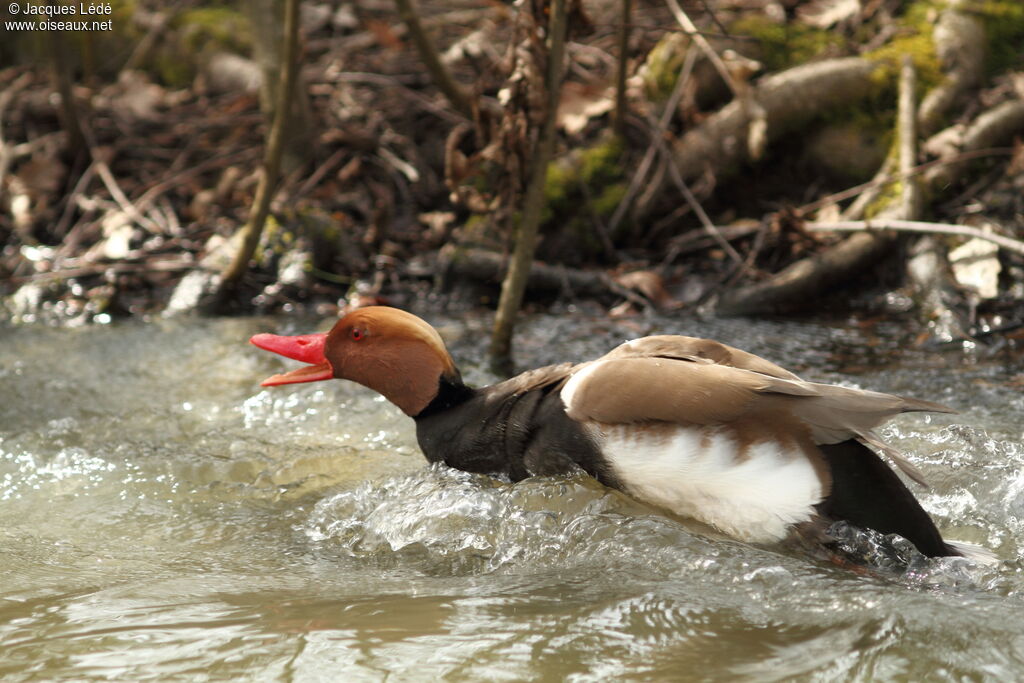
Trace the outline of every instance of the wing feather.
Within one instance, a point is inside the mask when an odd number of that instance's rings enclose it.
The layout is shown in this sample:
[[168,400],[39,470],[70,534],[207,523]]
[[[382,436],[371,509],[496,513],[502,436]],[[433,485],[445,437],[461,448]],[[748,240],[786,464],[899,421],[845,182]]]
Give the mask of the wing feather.
[[601,359],[624,358],[660,357],[704,363],[708,363],[748,370],[773,377],[794,380],[800,379],[797,375],[769,361],[750,353],[713,340],[675,335],[656,335],[625,342],[608,353]]
[[873,429],[895,415],[911,411],[956,412],[940,404],[882,393],[804,381],[794,374],[759,357],[710,340],[668,335],[640,339],[625,343],[598,360],[575,367],[561,394],[568,415],[575,420],[615,424],[657,421],[702,425],[726,424],[747,416],[788,414],[808,425],[815,444],[832,444],[854,438],[886,454],[908,477],[924,485],[922,473],[895,449],[882,441]]

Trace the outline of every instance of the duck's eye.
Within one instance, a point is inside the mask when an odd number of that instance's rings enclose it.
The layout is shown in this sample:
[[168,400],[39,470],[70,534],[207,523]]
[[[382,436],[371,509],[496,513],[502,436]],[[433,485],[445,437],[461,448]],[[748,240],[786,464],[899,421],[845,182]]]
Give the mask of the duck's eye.
[[365,334],[363,330],[359,328],[353,328],[351,331],[351,336],[352,340],[356,341],[360,341],[364,338]]

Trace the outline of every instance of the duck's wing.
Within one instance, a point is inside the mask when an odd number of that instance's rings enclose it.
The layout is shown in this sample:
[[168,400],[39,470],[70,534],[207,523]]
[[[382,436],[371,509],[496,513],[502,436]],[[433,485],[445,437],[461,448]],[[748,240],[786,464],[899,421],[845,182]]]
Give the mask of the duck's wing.
[[785,379],[705,361],[662,357],[606,357],[578,366],[561,391],[568,416],[576,420],[615,424],[660,421],[696,425],[730,423],[779,397],[816,396],[818,392],[806,381]]
[[798,376],[776,364],[753,354],[713,340],[675,335],[658,335],[641,338],[623,343],[604,356],[601,360],[624,358],[660,358],[684,360],[705,364],[715,364],[747,370],[782,379],[799,380]]
[[882,441],[873,429],[896,414],[911,411],[955,412],[939,404],[881,393],[804,381],[774,363],[716,342],[685,337],[651,337],[624,344],[600,359],[576,367],[560,393],[568,415],[575,420],[615,424],[659,421],[693,425],[726,424],[746,416],[777,420],[779,416],[792,416],[807,426],[815,443],[830,444],[855,438],[884,452],[910,477],[924,485],[923,475],[896,450]]

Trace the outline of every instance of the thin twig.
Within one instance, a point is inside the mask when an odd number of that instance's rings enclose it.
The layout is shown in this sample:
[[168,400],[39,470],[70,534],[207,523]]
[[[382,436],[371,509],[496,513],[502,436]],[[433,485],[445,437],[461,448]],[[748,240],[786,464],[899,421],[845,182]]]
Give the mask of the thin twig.
[[145,210],[156,199],[170,189],[178,185],[183,181],[197,176],[213,168],[241,161],[253,154],[254,149],[248,149],[208,159],[150,186],[135,202],[136,207]]
[[[804,215],[830,204],[837,203],[855,197],[872,188],[895,181],[905,179],[901,173],[882,173],[866,182],[826,196],[804,205],[800,206],[797,210],[800,214]],[[910,171],[910,175],[918,175],[937,165],[952,164],[989,156],[1003,155],[1008,156],[1014,153],[1013,147],[994,147],[963,152],[947,158],[935,159],[914,166]]]
[[192,259],[171,259],[137,263],[116,262],[106,263],[98,263],[87,266],[38,273],[28,276],[11,278],[12,283],[18,285],[25,283],[51,279],[60,280],[96,275],[107,272],[124,273],[157,272],[169,272],[185,270],[194,270],[201,267]]
[[913,63],[909,55],[905,55],[901,66],[898,99],[898,168],[900,175],[904,178],[900,200],[900,218],[911,220],[917,218],[921,209],[921,192],[916,178],[912,176],[917,154],[917,111],[914,92],[917,79]]
[[400,15],[408,29],[422,61],[429,72],[434,82],[457,111],[468,118],[473,119],[473,106],[472,101],[463,88],[457,83],[444,63],[432,41],[428,37],[417,12],[413,4],[414,0],[395,0]]
[[982,239],[993,243],[1006,250],[1024,256],[1024,242],[968,226],[896,219],[873,219],[860,221],[812,222],[803,224],[804,229],[811,232],[854,232],[878,230],[892,230],[904,232],[943,234]]
[[705,230],[728,255],[737,267],[743,266],[743,259],[733,246],[723,236],[718,228],[711,220],[684,180],[677,164],[664,140],[659,137],[654,139],[665,159],[671,180],[695,213]]
[[621,10],[622,24],[619,29],[618,46],[614,124],[616,133],[621,136],[625,133],[625,118],[627,106],[626,99],[626,92],[628,61],[630,29],[630,20],[632,12],[633,0],[619,0],[622,4]]
[[705,54],[736,98],[740,96],[740,87],[721,58],[707,40],[699,31],[680,6],[677,0],[666,0],[673,15],[684,31]]
[[94,147],[90,145],[95,170],[117,204],[125,213],[142,226],[154,233],[160,233],[164,232],[163,228],[142,214],[121,189],[106,162],[102,160]]
[[363,72],[344,72],[331,77],[335,80],[372,83],[383,85],[404,96],[441,118],[457,124],[465,121],[464,117],[453,113],[449,110],[409,87],[393,76]]
[[554,147],[559,96],[564,73],[565,44],[567,29],[567,0],[552,0],[547,33],[547,71],[545,81],[546,98],[544,116],[534,148],[530,174],[523,201],[522,212],[512,258],[503,282],[491,337],[490,363],[493,370],[510,373],[512,369],[511,346],[515,320],[521,305],[536,245],[541,214],[545,204],[544,191],[549,163]]
[[150,15],[150,24],[146,33],[136,44],[121,69],[121,72],[136,69],[149,54],[157,39],[162,37],[169,21],[169,17],[174,15],[169,13],[158,12]]
[[324,163],[320,165],[298,189],[294,194],[292,198],[297,198],[303,196],[315,187],[350,151],[350,150],[343,148],[334,152]]
[[80,218],[78,224],[68,230],[74,208],[78,206],[78,199],[92,181],[96,172],[96,165],[94,160],[82,173],[72,190],[65,198],[65,204],[55,229],[55,234],[61,237],[62,241],[61,246],[57,249],[56,259],[63,258],[64,254],[72,253],[78,246],[79,236],[84,228]]
[[113,174],[105,158],[105,154],[101,151],[91,130],[88,126],[82,126],[80,130],[92,161],[90,168],[97,173],[113,199],[121,210],[139,225],[154,233],[164,232],[163,228],[145,216],[139,208],[124,193]]
[[[703,250],[715,244],[714,238],[708,235],[706,231],[695,229],[684,233],[670,240],[668,251],[659,266],[664,268],[673,262],[679,256]],[[731,241],[741,239],[762,231],[762,224],[745,225],[717,226],[717,229],[723,237]]]
[[263,163],[252,209],[246,223],[239,231],[240,241],[236,248],[231,261],[221,274],[217,292],[209,307],[214,310],[222,306],[243,276],[259,242],[281,174],[281,164],[288,121],[290,117],[290,101],[297,74],[299,0],[285,0],[284,13],[282,60],[276,94],[277,104],[265,147]]
[[625,194],[618,204],[608,223],[608,230],[610,234],[614,234],[640,189],[646,179],[657,152],[657,148],[654,139],[663,136],[668,127],[681,99],[685,84],[689,77],[695,62],[694,51],[688,51],[682,68],[678,74],[671,93],[659,118],[656,128],[651,133],[652,141],[632,178]]

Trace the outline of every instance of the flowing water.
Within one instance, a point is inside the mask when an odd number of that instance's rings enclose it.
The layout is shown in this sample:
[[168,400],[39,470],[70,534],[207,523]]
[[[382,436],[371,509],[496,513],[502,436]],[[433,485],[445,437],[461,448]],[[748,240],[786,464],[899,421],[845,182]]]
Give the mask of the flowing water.
[[[896,542],[877,552],[870,571],[850,571],[799,550],[751,546],[706,535],[585,478],[539,479],[512,484],[426,465],[417,449],[411,421],[367,390],[341,381],[261,390],[259,380],[292,364],[245,344],[257,330],[291,334],[327,328],[327,321],[281,319],[130,323],[70,329],[27,327],[0,329],[0,677],[4,680],[321,680],[368,681],[1005,680],[1024,678],[1024,460],[1020,355],[981,360],[968,354],[899,350],[897,341],[851,328],[789,323],[671,319],[618,322],[567,310],[564,315],[535,317],[522,327],[518,361],[524,366],[597,356],[620,340],[658,331],[714,337],[778,361],[806,377],[929,398],[958,407],[960,415],[902,415],[884,433],[923,470],[933,486],[917,493],[948,537],[987,545],[1002,561],[992,568],[958,559],[926,560]],[[440,324],[469,381],[488,382],[480,360],[484,320]]]

